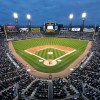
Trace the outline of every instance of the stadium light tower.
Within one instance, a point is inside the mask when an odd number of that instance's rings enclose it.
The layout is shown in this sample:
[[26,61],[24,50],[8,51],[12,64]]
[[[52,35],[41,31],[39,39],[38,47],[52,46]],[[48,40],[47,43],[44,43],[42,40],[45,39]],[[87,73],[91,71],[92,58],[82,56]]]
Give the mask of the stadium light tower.
[[74,16],[75,15],[71,14],[69,15],[70,27],[72,27],[72,20]]
[[13,16],[15,20],[16,25],[18,25],[18,15],[15,11],[13,14]]
[[87,15],[86,11],[85,13],[84,11],[82,14],[82,25],[84,29],[84,27],[85,19]]
[[31,15],[29,14],[26,15],[28,22],[29,27],[31,24]]

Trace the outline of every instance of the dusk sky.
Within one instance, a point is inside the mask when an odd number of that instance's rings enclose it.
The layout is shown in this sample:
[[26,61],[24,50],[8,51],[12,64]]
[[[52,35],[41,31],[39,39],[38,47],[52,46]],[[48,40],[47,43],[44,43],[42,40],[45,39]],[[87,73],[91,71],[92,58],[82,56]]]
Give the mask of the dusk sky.
[[86,22],[84,22],[88,25],[92,25],[97,24],[95,25],[100,25],[100,0],[0,0],[0,23],[1,25],[6,24],[14,24],[13,12],[17,12],[19,16],[19,24],[22,25],[27,25],[27,21],[26,16],[27,13],[31,14],[32,18],[31,21],[32,25],[41,25],[45,22],[49,20],[55,22],[59,23],[60,24],[69,25],[69,21],[68,17],[70,13],[73,13],[74,15],[73,21],[73,25],[81,25],[82,21],[82,20],[81,16],[82,12],[87,12]]

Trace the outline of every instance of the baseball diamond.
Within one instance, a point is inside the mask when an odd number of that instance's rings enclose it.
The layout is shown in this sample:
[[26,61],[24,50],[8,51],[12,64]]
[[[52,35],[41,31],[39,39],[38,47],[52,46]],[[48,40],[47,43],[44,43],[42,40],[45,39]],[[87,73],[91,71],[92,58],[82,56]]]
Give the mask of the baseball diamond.
[[[89,41],[83,40],[74,39],[62,38],[36,38],[34,39],[23,40],[15,41],[12,42],[15,50],[18,55],[22,57],[22,59],[23,59],[36,70],[41,72],[48,73],[55,73],[60,72],[64,70],[73,62],[83,53],[87,46],[88,42]],[[52,55],[48,54],[48,52],[52,52],[53,53]],[[49,66],[51,67],[48,67]]]
[[[24,51],[39,58],[45,61],[43,61],[44,63],[44,65],[51,66],[53,66],[57,64],[57,60],[58,60],[64,57],[69,54],[74,53],[72,52],[77,51],[75,49],[67,47],[61,46],[50,46],[46,45],[48,46],[42,46],[34,47],[26,50]],[[46,54],[47,55],[43,55],[42,52]],[[50,60],[51,59],[53,60]]]

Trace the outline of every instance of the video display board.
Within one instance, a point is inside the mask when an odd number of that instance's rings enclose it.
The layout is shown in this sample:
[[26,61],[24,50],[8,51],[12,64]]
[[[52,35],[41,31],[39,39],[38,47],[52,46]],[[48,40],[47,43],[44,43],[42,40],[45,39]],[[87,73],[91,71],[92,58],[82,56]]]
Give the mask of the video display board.
[[80,32],[81,29],[79,28],[72,28],[71,31],[76,32]]
[[56,30],[58,30],[58,26],[57,25],[53,28]]
[[59,28],[58,24],[50,21],[49,21],[45,23],[44,24],[42,28],[45,33],[56,33],[59,29]]
[[52,29],[50,30],[54,29],[53,26],[49,25],[51,26],[47,26],[47,29]]
[[98,27],[98,32],[100,32],[100,27]]
[[13,25],[7,25],[5,26],[7,33],[13,33],[18,32],[17,27]]
[[48,32],[55,32],[55,23],[51,22],[47,22],[46,24],[45,22],[45,31]]
[[19,28],[20,33],[25,32],[29,32],[29,28]]

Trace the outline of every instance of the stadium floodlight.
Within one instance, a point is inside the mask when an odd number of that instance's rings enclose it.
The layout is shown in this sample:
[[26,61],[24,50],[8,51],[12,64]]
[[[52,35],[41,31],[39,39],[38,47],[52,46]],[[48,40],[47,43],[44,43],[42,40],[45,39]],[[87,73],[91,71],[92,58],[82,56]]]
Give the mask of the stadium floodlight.
[[82,14],[82,24],[84,30],[84,28],[85,19],[87,15],[87,14],[88,13],[84,12]]
[[30,20],[31,19],[31,15],[29,14],[27,14],[27,19]]
[[16,20],[18,18],[18,14],[15,12],[14,11],[13,16]]
[[85,11],[83,14],[82,12],[82,17],[83,19],[86,18],[87,13]]
[[29,14],[26,15],[28,22],[29,27],[31,24],[31,20],[30,22],[31,18],[31,15]]
[[72,20],[74,16],[75,15],[71,14],[69,16],[70,24],[70,28],[72,25]]
[[15,20],[16,26],[18,23],[18,15],[15,11],[13,14],[13,16]]
[[73,19],[74,15],[72,14],[70,14],[69,17],[69,19]]

